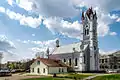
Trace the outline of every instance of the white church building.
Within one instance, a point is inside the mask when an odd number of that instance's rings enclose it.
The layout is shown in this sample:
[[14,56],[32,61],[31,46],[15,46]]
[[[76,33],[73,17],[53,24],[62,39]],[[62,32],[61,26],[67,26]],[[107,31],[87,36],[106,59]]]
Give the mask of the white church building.
[[99,50],[98,46],[97,31],[97,17],[96,12],[91,9],[93,8],[89,8],[86,12],[82,12],[82,26],[83,32],[81,33],[82,37],[82,40],[80,40],[81,42],[71,44],[67,45],[60,46],[59,44],[59,40],[56,41],[56,47],[52,53],[53,54],[48,57],[50,58],[60,60],[69,66],[75,71],[98,71],[99,69]]

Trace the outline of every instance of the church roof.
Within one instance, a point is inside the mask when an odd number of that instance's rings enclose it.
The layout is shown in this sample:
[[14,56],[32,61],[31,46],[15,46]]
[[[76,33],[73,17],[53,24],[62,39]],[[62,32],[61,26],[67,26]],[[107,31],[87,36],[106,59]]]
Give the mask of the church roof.
[[38,60],[42,62],[47,66],[52,67],[69,67],[63,63],[59,60],[50,59],[44,58],[38,58],[35,60],[39,61]]
[[[56,48],[52,54],[60,54],[73,53],[74,49],[76,52],[80,52],[81,51],[80,46],[81,46],[81,42],[77,43],[75,43],[67,45],[61,46]],[[85,48],[89,45],[87,45],[88,44],[84,45],[84,49],[82,50],[87,49]]]

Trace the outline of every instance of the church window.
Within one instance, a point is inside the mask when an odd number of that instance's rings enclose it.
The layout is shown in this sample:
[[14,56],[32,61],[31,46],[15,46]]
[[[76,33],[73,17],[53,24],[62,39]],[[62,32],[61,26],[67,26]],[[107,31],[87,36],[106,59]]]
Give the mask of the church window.
[[66,59],[64,59],[64,62],[66,62]]
[[83,57],[84,57],[84,64],[85,62],[85,53]]
[[69,60],[69,64],[71,67],[71,57]]
[[87,29],[87,35],[89,35],[89,29]]
[[88,28],[88,25],[86,25],[86,28]]
[[86,32],[87,32],[85,28],[85,34],[86,36]]
[[75,66],[77,66],[78,62],[77,58],[75,58]]

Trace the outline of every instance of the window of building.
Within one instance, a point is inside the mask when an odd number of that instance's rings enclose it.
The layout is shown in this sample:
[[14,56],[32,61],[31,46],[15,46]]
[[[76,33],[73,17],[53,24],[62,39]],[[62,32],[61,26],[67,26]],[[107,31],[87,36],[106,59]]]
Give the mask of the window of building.
[[40,61],[37,61],[37,64],[40,65]]
[[101,59],[100,58],[99,63],[101,63]]
[[87,32],[85,28],[85,36]]
[[66,62],[66,59],[64,59],[64,62]]
[[40,69],[38,67],[37,72],[38,73],[40,73]]
[[62,67],[62,72],[64,72],[64,69]]
[[117,69],[117,65],[114,65],[114,69]]
[[84,57],[84,61],[83,61],[85,65],[85,54],[82,56]]
[[59,68],[59,74],[61,72],[61,68]]
[[104,63],[104,59],[102,59],[102,63]]
[[71,57],[69,60],[69,64],[71,67]]
[[75,58],[75,66],[77,66],[78,62],[77,58]]
[[108,69],[108,66],[106,64],[105,68]]
[[45,68],[43,68],[43,73],[45,73]]
[[96,46],[94,46],[94,50],[96,50]]
[[89,29],[87,29],[87,35],[89,35]]
[[105,61],[106,64],[108,62],[106,58]]
[[32,72],[34,72],[34,68],[32,68]]

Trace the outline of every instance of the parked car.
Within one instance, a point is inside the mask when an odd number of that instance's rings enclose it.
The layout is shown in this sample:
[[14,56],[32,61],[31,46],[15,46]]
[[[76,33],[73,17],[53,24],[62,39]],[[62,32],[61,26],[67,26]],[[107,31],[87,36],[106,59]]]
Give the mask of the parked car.
[[109,69],[108,71],[107,69],[107,73],[117,73],[117,70],[113,70]]
[[0,76],[12,76],[12,75],[9,69],[1,69],[0,72]]
[[10,71],[12,72],[10,73],[15,73],[17,71],[14,69]]

